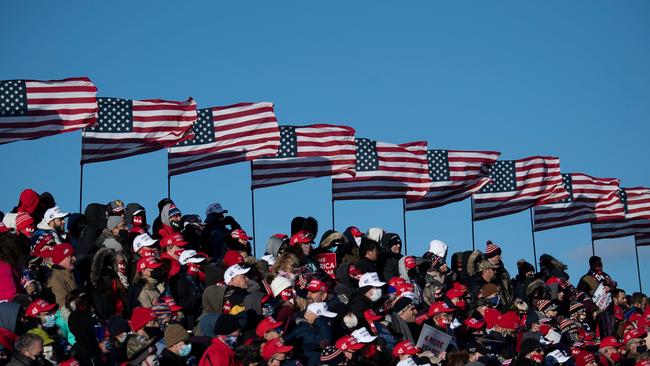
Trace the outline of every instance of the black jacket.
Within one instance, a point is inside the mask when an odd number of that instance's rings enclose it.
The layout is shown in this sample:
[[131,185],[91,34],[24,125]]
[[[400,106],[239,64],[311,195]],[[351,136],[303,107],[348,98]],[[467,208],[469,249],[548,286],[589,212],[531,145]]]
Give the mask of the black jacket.
[[165,348],[161,353],[159,358],[160,366],[184,366],[188,363],[186,359],[172,352]]

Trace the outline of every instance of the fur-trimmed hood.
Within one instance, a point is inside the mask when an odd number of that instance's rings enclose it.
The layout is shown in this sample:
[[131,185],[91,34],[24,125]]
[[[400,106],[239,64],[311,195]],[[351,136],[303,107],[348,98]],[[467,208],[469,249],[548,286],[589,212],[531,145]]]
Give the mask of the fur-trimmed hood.
[[482,261],[483,257],[483,253],[479,250],[475,250],[469,255],[466,266],[467,266],[467,272],[470,277],[475,275],[478,271],[478,266],[481,261]]
[[91,283],[96,287],[101,278],[107,271],[111,271],[115,272],[115,253],[112,249],[104,248],[100,248],[97,252],[93,258],[91,269],[90,277]]

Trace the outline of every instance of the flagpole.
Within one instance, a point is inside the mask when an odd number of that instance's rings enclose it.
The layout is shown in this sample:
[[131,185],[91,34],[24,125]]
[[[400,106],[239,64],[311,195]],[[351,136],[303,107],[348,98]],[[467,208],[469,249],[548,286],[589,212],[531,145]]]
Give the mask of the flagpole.
[[643,292],[643,287],[641,287],[641,266],[639,266],[639,246],[637,245],[635,240],[634,246],[634,250],[636,253],[636,273],[638,274],[639,278],[639,292]]
[[474,204],[473,195],[471,198],[471,216],[470,214],[471,223],[472,243],[472,249],[474,252],[475,248],[475,238],[474,221],[473,217],[474,209]]
[[81,161],[80,164],[80,181],[79,200],[79,213],[82,213],[83,187],[83,171],[84,165]]
[[331,190],[331,212],[332,226],[332,230],[335,230],[335,201],[333,195],[333,180],[331,180],[332,189]]
[[253,256],[256,257],[256,242],[257,238],[255,224],[255,214],[254,193],[254,189],[252,183],[252,179],[253,163],[251,160],[250,164],[251,170],[251,204],[252,220],[253,242]]
[[534,259],[535,271],[538,272],[537,263],[536,247],[535,238],[534,224],[533,211],[533,207],[529,209],[530,214],[531,228],[532,239],[533,249]]
[[590,223],[591,231],[592,235],[591,236],[592,254],[592,256],[595,256],[595,245],[593,237],[593,223]]
[[167,180],[167,196],[170,200],[171,198],[171,177],[168,173]]
[[403,235],[404,251],[405,255],[408,255],[407,238],[407,233],[406,214],[406,199],[403,199]]

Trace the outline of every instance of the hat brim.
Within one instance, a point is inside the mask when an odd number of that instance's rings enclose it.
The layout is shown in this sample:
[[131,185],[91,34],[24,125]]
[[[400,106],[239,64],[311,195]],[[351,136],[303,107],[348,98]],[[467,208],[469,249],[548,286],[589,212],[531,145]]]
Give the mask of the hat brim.
[[327,311],[325,311],[318,315],[321,316],[327,317],[329,318],[333,318],[337,316],[337,314],[333,312]]
[[194,256],[184,260],[182,264],[184,265],[190,263],[200,263],[206,260],[206,258],[204,257],[200,257]]

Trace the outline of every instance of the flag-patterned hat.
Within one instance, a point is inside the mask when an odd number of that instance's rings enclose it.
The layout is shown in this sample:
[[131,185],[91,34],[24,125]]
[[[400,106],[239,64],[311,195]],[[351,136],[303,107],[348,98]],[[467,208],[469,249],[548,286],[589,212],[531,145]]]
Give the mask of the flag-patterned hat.
[[486,248],[485,255],[488,259],[489,258],[502,254],[502,249],[491,241],[489,239],[486,244]]

